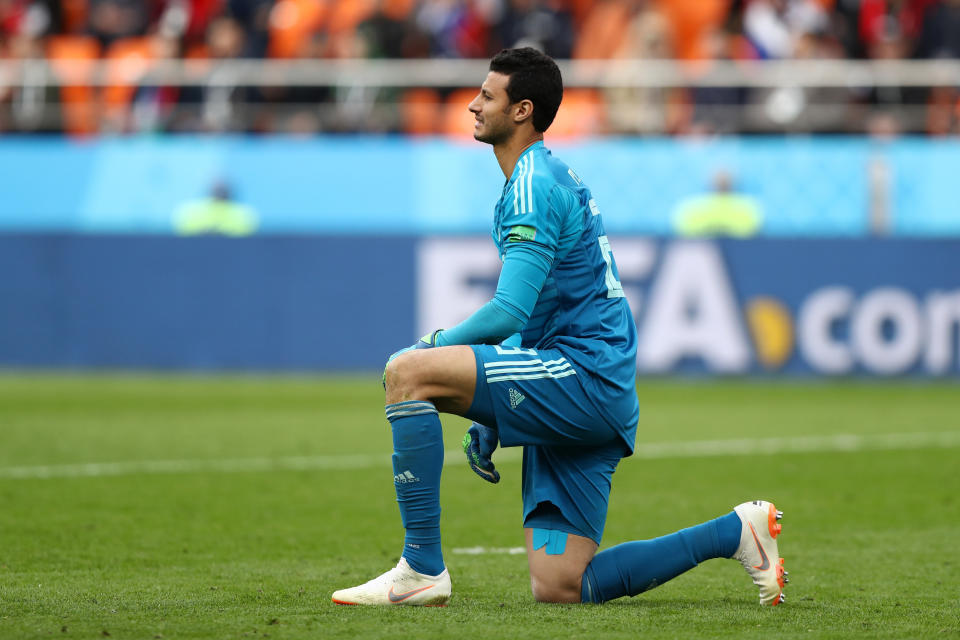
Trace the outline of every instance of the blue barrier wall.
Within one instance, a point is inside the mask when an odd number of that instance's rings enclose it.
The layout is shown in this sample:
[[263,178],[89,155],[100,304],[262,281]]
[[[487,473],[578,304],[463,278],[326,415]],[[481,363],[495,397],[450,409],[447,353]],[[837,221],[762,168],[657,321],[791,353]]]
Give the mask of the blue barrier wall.
[[[317,236],[228,239],[151,236],[0,235],[0,366],[282,370],[378,370],[389,353],[413,341],[421,331],[458,321],[490,297],[500,265],[489,237]],[[639,371],[651,374],[687,373],[776,375],[957,376],[960,369],[960,240],[759,239],[692,242],[653,240],[639,236],[616,236],[611,239],[623,285],[639,326]]]
[[[215,181],[231,184],[236,198],[259,213],[261,231],[276,233],[479,233],[489,229],[492,208],[504,181],[488,147],[470,140],[457,144],[441,139],[415,140],[385,137],[322,137],[301,141],[276,138],[167,137],[102,139],[86,143],[55,138],[0,138],[0,171],[4,193],[0,201],[0,231],[74,231],[98,233],[170,233],[176,208],[208,194]],[[871,198],[878,188],[888,203],[893,233],[928,235],[960,234],[960,202],[955,195],[956,169],[960,164],[960,140],[904,139],[882,144],[859,138],[751,138],[707,141],[668,139],[607,139],[554,145],[554,152],[574,168],[592,188],[610,233],[670,233],[672,212],[684,199],[707,191],[717,171],[731,171],[741,191],[757,200],[765,215],[765,235],[864,235],[869,231]],[[889,179],[879,187],[871,181],[871,170],[879,161]]]
[[199,369],[374,369],[382,365],[384,358],[415,333],[411,297],[414,286],[414,239],[407,238],[352,237],[262,238],[235,241],[214,238],[46,236],[0,236],[0,363],[9,366],[111,367]]

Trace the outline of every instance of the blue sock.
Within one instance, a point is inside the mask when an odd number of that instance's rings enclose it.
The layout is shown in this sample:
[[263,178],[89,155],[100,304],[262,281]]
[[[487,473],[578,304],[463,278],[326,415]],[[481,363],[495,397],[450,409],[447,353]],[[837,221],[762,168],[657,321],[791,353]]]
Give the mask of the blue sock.
[[581,595],[582,601],[598,603],[608,601],[626,595],[633,596],[653,588],[681,574],[707,559],[732,557],[739,545],[742,523],[735,511],[719,518],[654,539],[624,543],[598,553],[587,567],[583,576]]
[[439,490],[444,454],[441,425],[436,408],[430,401],[408,401],[386,405],[386,414],[392,428],[394,452],[393,457],[394,483],[403,525],[406,531],[402,555],[416,572],[434,576],[442,573],[445,567],[441,551]]

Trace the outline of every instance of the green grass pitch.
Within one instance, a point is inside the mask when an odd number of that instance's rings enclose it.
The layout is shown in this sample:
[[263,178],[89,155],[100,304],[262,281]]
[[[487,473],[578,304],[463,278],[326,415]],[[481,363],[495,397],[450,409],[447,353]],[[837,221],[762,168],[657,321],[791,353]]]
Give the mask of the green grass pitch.
[[[615,477],[604,546],[658,535],[714,517],[751,498],[772,498],[785,513],[780,544],[791,577],[785,606],[759,608],[755,589],[736,561],[714,560],[646,594],[600,606],[533,604],[524,555],[454,553],[461,548],[506,549],[523,545],[519,507],[520,458],[509,451],[498,452],[502,483],[492,486],[472,475],[460,456],[449,454],[442,487],[444,550],[455,588],[450,606],[442,609],[337,607],[330,602],[331,591],[372,578],[396,563],[402,539],[389,462],[390,438],[378,377],[241,377],[17,375],[0,374],[0,638],[417,638],[615,638],[960,637],[960,390],[955,383],[805,384],[640,381],[640,450],[644,455],[623,461]],[[448,452],[456,449],[467,423],[459,418],[443,418]],[[739,445],[767,451],[741,455]]]

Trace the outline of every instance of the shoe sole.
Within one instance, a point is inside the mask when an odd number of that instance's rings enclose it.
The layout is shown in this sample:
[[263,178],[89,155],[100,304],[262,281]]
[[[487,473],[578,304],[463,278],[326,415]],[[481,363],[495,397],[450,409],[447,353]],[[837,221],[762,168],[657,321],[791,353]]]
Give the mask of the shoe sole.
[[[769,502],[768,511],[768,531],[771,537],[775,540],[782,531],[782,524],[778,521],[783,517],[783,512],[777,510],[775,504]],[[775,566],[777,582],[780,588],[780,592],[769,606],[776,606],[785,601],[783,590],[787,581],[785,577],[784,558],[779,556],[779,561]]]
[[[434,607],[443,608],[449,606],[446,604],[436,604],[414,605],[404,605],[399,604],[395,605],[380,605],[383,606],[413,606],[430,607]],[[350,602],[343,601],[335,599],[331,599],[334,604],[344,606],[361,606],[360,603]]]

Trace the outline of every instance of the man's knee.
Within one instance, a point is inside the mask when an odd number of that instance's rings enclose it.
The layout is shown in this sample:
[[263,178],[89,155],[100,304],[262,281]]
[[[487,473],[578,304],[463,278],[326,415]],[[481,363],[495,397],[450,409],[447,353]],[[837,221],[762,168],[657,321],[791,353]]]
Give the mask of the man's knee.
[[420,374],[424,370],[423,363],[418,361],[423,359],[424,354],[414,351],[401,354],[395,358],[386,365],[384,381],[388,402],[396,402],[410,400],[427,400],[428,398],[417,396],[420,386]]
[[386,367],[384,381],[387,404],[406,401],[430,401],[435,403],[440,411],[462,415],[469,407],[473,397],[476,375],[473,351],[468,346],[454,346],[404,352],[392,360]]
[[545,603],[581,603],[580,578],[567,577],[563,578],[554,577],[547,579],[533,575],[531,575],[531,588],[534,599],[538,602]]

